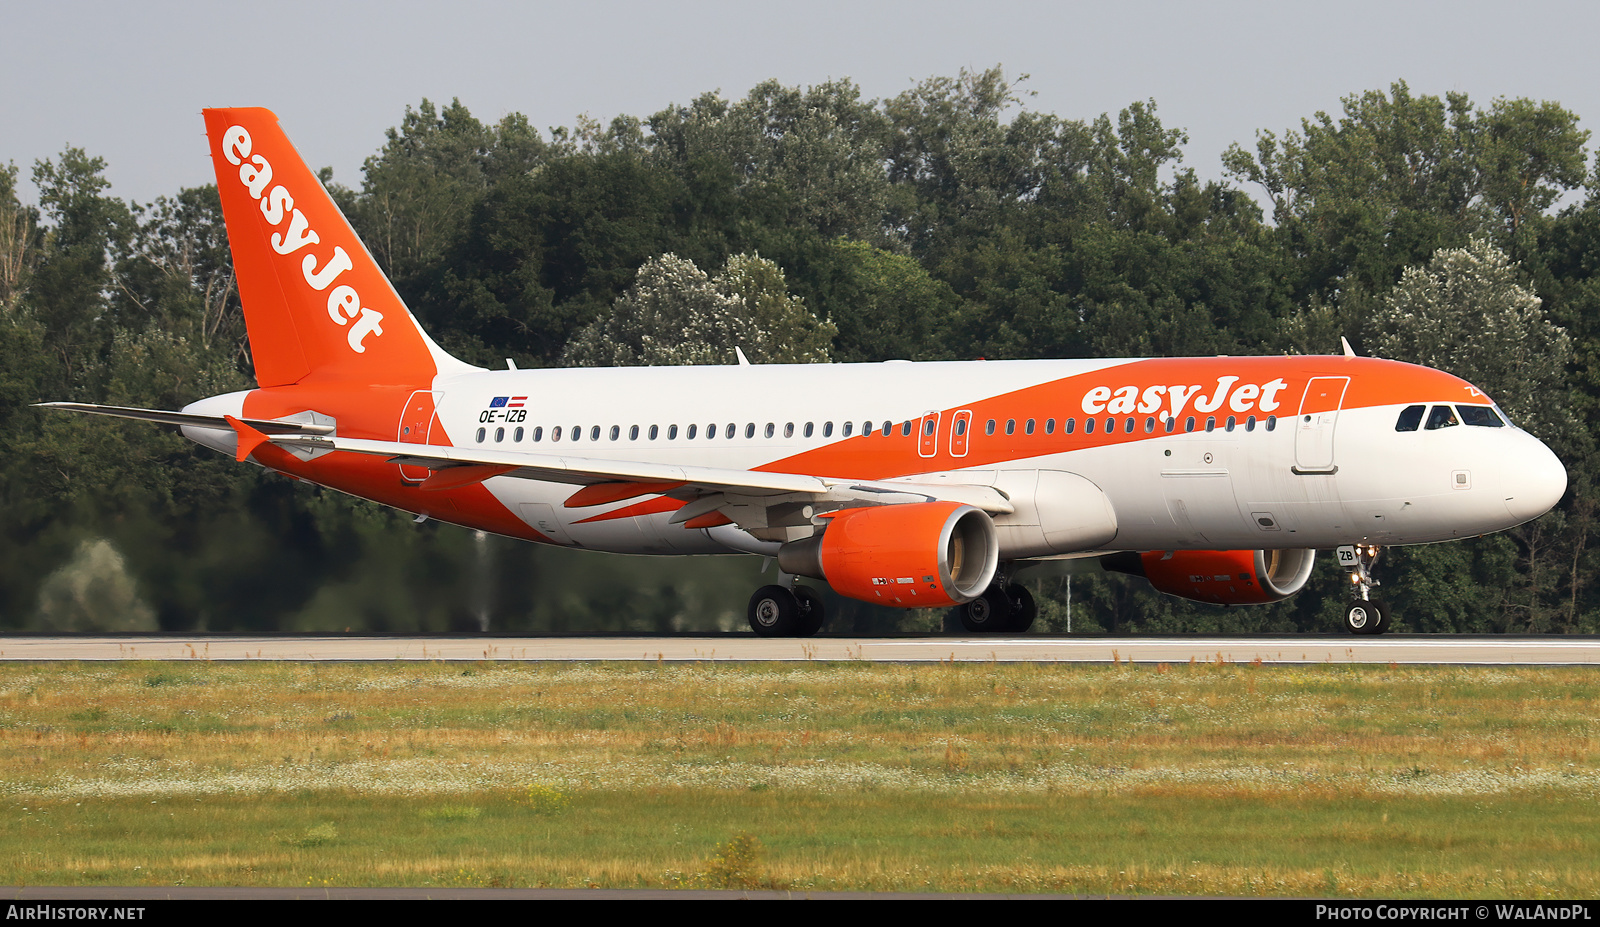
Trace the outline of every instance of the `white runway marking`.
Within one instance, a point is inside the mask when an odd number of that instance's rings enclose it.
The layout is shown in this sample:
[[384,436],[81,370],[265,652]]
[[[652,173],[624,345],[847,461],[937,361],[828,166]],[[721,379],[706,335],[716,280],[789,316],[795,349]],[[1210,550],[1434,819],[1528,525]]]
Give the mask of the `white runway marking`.
[[1185,663],[1190,662],[1263,663],[1600,665],[1600,638],[1565,636],[1532,637],[1388,636],[1377,638],[1326,636],[1247,638],[1146,638],[982,637],[765,639],[747,636],[681,637],[492,637],[220,636],[0,637],[0,661],[131,660],[186,661],[760,661]]

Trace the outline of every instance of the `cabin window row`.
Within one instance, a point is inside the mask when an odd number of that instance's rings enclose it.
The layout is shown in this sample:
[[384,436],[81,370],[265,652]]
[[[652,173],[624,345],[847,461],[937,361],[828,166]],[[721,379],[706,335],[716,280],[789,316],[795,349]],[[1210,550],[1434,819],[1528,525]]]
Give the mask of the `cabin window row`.
[[[612,441],[622,440],[625,434],[622,425],[569,427],[495,428],[492,441],[521,443],[526,439],[534,443],[586,440],[597,443],[605,437]],[[681,436],[687,440],[732,440],[741,433],[737,423],[713,424],[701,427],[697,424],[686,425],[681,431],[678,425],[628,426],[626,440],[676,440]],[[1193,415],[1185,418],[1182,430],[1187,434],[1203,428],[1204,432],[1244,430],[1251,433],[1258,428],[1258,418],[1253,415],[1241,420],[1234,415],[1220,422],[1216,416],[1207,417],[1202,425]],[[1123,420],[1108,416],[1102,421],[1086,417],[1082,427],[1082,434],[1112,434],[1119,430],[1126,434],[1134,434],[1139,428],[1138,417],[1128,417]],[[864,436],[879,433],[886,438],[898,430],[902,436],[911,436],[917,425],[910,420],[898,424],[885,420],[880,427],[869,419],[861,423],[860,434]],[[1178,420],[1171,417],[1159,422],[1152,416],[1143,420],[1143,433],[1154,433],[1158,426],[1168,434],[1178,431]],[[1077,418],[1067,418],[1060,423],[1061,434],[1075,434],[1078,428]],[[759,428],[760,435],[767,439],[775,438],[779,430],[777,424],[770,422]],[[967,434],[968,420],[959,416],[953,423],[955,436],[961,437]],[[798,428],[803,438],[813,438],[818,430],[815,423],[807,422]],[[855,432],[855,422],[843,422],[838,429],[839,437],[851,437]],[[1021,425],[1024,435],[1034,435],[1038,429],[1037,419],[1027,419]],[[759,431],[756,423],[746,423],[741,431],[746,439],[754,439]],[[936,432],[936,422],[930,418],[923,420],[923,433],[931,438]],[[1054,435],[1057,429],[1057,419],[1049,418],[1043,423],[1043,434]],[[1008,418],[1003,425],[1005,435],[1014,435],[1018,428],[1018,420]],[[836,426],[830,421],[822,424],[820,431],[823,438],[833,438]],[[994,435],[1000,427],[998,420],[989,418],[984,427],[985,435]],[[784,438],[794,438],[797,430],[796,423],[785,423],[781,430]],[[479,427],[476,436],[477,443],[483,443],[490,439],[489,429]],[[1267,416],[1263,424],[1267,431],[1275,431],[1277,416]]]
[[[1209,415],[1202,424],[1194,415],[1185,418],[1182,430],[1186,434],[1198,431],[1213,432],[1219,429],[1230,433],[1241,427],[1247,432],[1254,432],[1261,423],[1267,431],[1275,431],[1277,416],[1267,416],[1263,423],[1252,415],[1242,420],[1236,416],[1228,416],[1224,421]],[[1103,434],[1114,434],[1120,429],[1124,434],[1133,434],[1140,430],[1140,419],[1134,415],[1121,419],[1108,415],[1103,421],[1093,418],[1083,419],[1082,434],[1095,434],[1098,428]],[[1145,434],[1154,433],[1159,426],[1167,434],[1178,432],[1178,420],[1170,416],[1164,419],[1148,416],[1143,419],[1142,430]],[[1077,418],[1067,418],[1061,424],[1061,433],[1074,434],[1078,428]],[[1035,435],[1038,422],[1034,419],[1028,419],[1021,425],[1024,435]],[[1007,419],[1002,427],[1005,435],[1014,435],[1018,428],[1017,419]],[[1057,419],[1045,419],[1042,431],[1046,436],[1056,433]],[[996,435],[998,421],[990,418],[985,425],[985,435]],[[957,419],[957,436],[963,435],[964,422]]]

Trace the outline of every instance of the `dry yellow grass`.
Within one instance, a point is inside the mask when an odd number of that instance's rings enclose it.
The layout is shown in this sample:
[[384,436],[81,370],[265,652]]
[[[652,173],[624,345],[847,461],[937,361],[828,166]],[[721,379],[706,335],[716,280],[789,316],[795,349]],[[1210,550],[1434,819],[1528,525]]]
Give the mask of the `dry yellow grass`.
[[[1014,665],[873,665],[195,664],[3,665],[0,675],[0,881],[226,883],[702,885],[719,848],[743,832],[760,841],[759,884],[825,888],[1346,895],[1594,895],[1600,887],[1594,798],[1600,786],[1600,681],[1587,669]],[[542,811],[526,801],[530,785],[562,798]]]

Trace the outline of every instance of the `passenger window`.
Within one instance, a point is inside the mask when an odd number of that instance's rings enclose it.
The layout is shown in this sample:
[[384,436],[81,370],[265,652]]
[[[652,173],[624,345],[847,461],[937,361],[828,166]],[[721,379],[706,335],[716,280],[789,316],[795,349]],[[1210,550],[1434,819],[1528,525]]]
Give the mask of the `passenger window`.
[[620,426],[614,425],[610,427],[609,434],[610,440],[614,441],[618,440],[620,433]]
[[1128,434],[1132,434],[1135,429],[1136,421],[1134,417],[1130,416],[1126,418],[1124,425],[1124,433]]
[[536,426],[532,432],[532,440],[535,444],[542,440],[543,432],[542,426]]
[[495,436],[495,441],[498,443],[503,441],[505,434],[505,429],[501,427],[496,429]]
[[1227,432],[1231,432],[1235,430],[1237,422],[1236,417],[1230,415],[1227,419],[1225,425],[1225,429]]
[[1114,418],[1108,416],[1105,421],[1104,426],[1105,433],[1109,435],[1114,433],[1116,427]]
[[521,426],[514,430],[513,440],[519,443],[523,440],[524,434],[524,430]]
[[1096,420],[1093,418],[1086,418],[1084,430],[1084,434],[1093,434],[1095,430]]
[[1504,427],[1504,422],[1492,407],[1462,405],[1457,407],[1463,423],[1469,426],[1490,427]]
[[1045,424],[1045,435],[1054,435],[1056,424],[1056,420],[1050,417]]
[[1025,422],[1024,431],[1025,429],[1025,434],[1030,435],[1034,434],[1035,428],[1035,419],[1029,419]]
[[996,427],[996,421],[992,419],[989,419],[986,424],[985,434],[991,436],[995,433]]
[[[648,435],[649,439],[653,441],[657,439],[659,435],[659,426],[652,424],[649,429]],[[675,427],[671,430],[675,433]]]
[[967,425],[967,420],[964,418],[958,418],[955,423],[955,433],[958,437],[966,435]]
[[730,422],[725,428],[725,437],[728,439],[733,439],[736,434],[737,428],[736,424]]
[[860,432],[864,436],[870,436],[874,430],[873,424],[869,421],[864,421]]
[[893,427],[892,422],[885,420],[882,431],[882,435],[886,437],[890,436]]
[[853,426],[853,422],[847,421],[842,424],[841,435],[843,437],[851,437]]
[[770,422],[766,424],[764,431],[764,437],[769,439],[774,437],[775,431],[775,424]]
[[1155,423],[1154,417],[1147,417],[1144,428],[1145,433],[1149,434],[1154,431]]
[[902,436],[910,436],[913,428],[913,424],[911,421],[907,421],[902,424]]
[[1169,416],[1165,419],[1164,428],[1165,433],[1172,433],[1175,429],[1176,425],[1176,421],[1175,417]]
[[629,441],[636,441],[638,438],[640,433],[640,429],[638,425],[631,425],[629,433]]
[[551,430],[551,438],[552,442],[558,442],[561,438],[562,430],[562,426],[554,426]]
[[1254,432],[1257,422],[1256,416],[1252,415],[1247,418],[1245,425],[1246,432]]
[[1072,434],[1075,430],[1075,418],[1070,418],[1065,421],[1063,429],[1064,434]]
[[1005,432],[1007,435],[1011,435],[1015,433],[1015,429],[1016,423],[1014,419],[1008,419],[1005,428]]
[[[678,433],[678,426],[675,424],[669,426],[667,436],[669,440],[676,440]],[[694,427],[692,424],[689,428],[689,433],[688,437],[692,438],[693,436]]]
[[924,435],[929,436],[934,435],[936,422],[931,418],[925,419],[924,428]]
[[1270,432],[1274,431],[1276,426],[1277,417],[1273,415],[1269,415],[1266,421],[1266,430]]
[[481,444],[485,439],[487,434],[486,429],[480,427],[476,433],[476,441]]
[[1215,428],[1215,416],[1208,416],[1205,425],[1205,431],[1208,433],[1214,432]]
[[[593,441],[597,441],[600,439],[601,427],[596,425],[591,427],[591,435],[590,439]],[[616,437],[613,434],[613,439]]]
[[831,437],[833,430],[833,423],[830,421],[824,423],[823,430],[823,437]]
[[1396,432],[1415,432],[1420,426],[1425,409],[1425,405],[1412,405],[1404,409],[1399,415],[1395,428]]
[[582,440],[583,430],[583,426],[573,426],[569,433],[569,440],[573,442]]
[[1459,422],[1452,407],[1447,405],[1438,405],[1431,408],[1425,427],[1428,431],[1458,425]]

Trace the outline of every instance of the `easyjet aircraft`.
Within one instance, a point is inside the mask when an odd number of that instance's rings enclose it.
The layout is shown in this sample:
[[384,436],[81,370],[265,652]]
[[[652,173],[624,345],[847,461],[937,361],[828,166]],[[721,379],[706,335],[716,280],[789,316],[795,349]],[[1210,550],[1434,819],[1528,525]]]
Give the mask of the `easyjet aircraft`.
[[1163,592],[1209,603],[1250,604],[1282,600],[1307,584],[1316,550],[1336,548],[1353,581],[1345,623],[1355,633],[1382,632],[1388,610],[1370,595],[1372,562],[1381,546],[1438,542],[1506,529],[1545,513],[1563,495],[1567,475],[1557,458],[1469,383],[1437,370],[1355,355],[780,366],[486,370],[450,358],[420,327],[267,109],[211,109],[204,114],[260,387],[195,402],[180,413],[63,403],[53,406],[177,424],[191,440],[285,474],[439,520],[542,543],[634,554],[753,554],[776,558],[784,581],[752,596],[748,621],[760,635],[813,634],[824,622],[821,600],[794,576],[823,580],[844,596],[896,607],[957,607],[969,631],[1025,631],[1036,610],[1014,573],[1037,559],[1097,557],[1106,568],[1141,574]]

